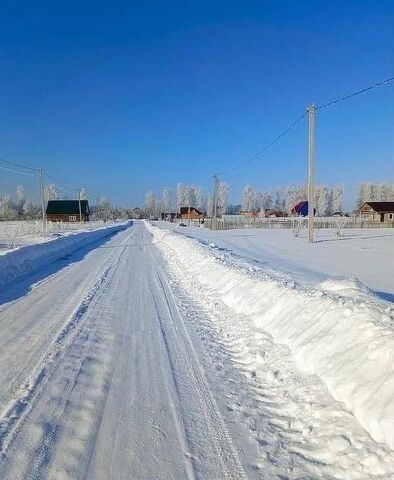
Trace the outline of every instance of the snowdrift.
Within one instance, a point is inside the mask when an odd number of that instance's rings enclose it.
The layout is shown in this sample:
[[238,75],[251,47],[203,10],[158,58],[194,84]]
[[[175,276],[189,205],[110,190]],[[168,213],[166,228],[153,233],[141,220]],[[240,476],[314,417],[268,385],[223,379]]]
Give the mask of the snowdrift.
[[4,288],[9,282],[14,281],[21,277],[34,272],[43,267],[69,254],[78,249],[110,236],[117,232],[126,228],[131,224],[123,224],[102,228],[95,230],[61,236],[47,242],[19,248],[10,252],[0,256],[0,288]]
[[157,245],[168,259],[174,258],[199,282],[217,294],[224,303],[238,313],[246,315],[257,325],[268,331],[277,342],[288,345],[304,373],[318,375],[327,386],[332,396],[344,404],[377,442],[384,442],[394,450],[394,350],[393,311],[391,305],[377,301],[367,289],[354,280],[329,280],[317,288],[306,288],[291,280],[242,263],[211,245],[205,245],[198,241],[170,232],[163,235],[163,231],[149,224],[148,227],[157,240]]

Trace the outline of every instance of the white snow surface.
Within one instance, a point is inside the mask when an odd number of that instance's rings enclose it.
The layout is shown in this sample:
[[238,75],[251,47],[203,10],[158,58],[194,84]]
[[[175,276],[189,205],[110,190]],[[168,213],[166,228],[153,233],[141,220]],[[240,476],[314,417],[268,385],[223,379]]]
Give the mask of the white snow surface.
[[46,265],[56,260],[69,254],[75,250],[109,236],[127,226],[127,221],[116,225],[107,224],[93,225],[88,228],[83,228],[79,227],[79,229],[63,231],[63,233],[54,235],[53,232],[49,238],[41,238],[39,243],[34,237],[28,236],[29,240],[27,244],[6,252],[0,256],[0,288],[11,281],[15,281],[22,276],[43,268]]
[[[6,480],[116,480],[120,479],[157,480],[379,480],[394,480],[394,453],[390,448],[383,419],[392,418],[389,405],[392,359],[388,352],[386,366],[382,359],[391,338],[392,308],[356,281],[331,279],[321,286],[304,286],[278,271],[244,261],[221,248],[155,228],[141,221],[131,225],[82,235],[80,243],[61,239],[34,247],[53,251],[46,257],[29,255],[31,268],[17,269],[14,277],[4,276],[0,296],[0,478]],[[6,256],[17,259],[24,247]],[[356,327],[358,337],[348,332]],[[360,386],[360,371],[365,377]]]
[[164,229],[170,229],[182,234],[217,246],[257,266],[270,267],[278,271],[286,272],[303,283],[313,286],[333,277],[348,280],[350,276],[361,282],[383,299],[394,301],[394,228],[344,229],[342,237],[336,237],[336,230],[326,229],[317,230],[315,244],[309,244],[307,240],[307,230],[301,230],[297,239],[291,229],[238,229],[223,231],[213,231],[208,229],[195,227],[179,227],[176,223],[164,222],[153,222]]
[[0,221],[0,256],[22,247],[51,241],[61,237],[86,232],[92,231],[117,225],[126,222],[123,220],[118,220],[106,222],[102,221],[78,222],[47,222],[44,230],[42,220],[16,220],[12,221]]
[[368,289],[354,280],[328,280],[314,287],[304,286],[290,278],[270,269],[259,268],[241,261],[214,244],[203,244],[197,240],[173,233],[150,226],[158,242],[158,247],[170,258],[176,258],[197,282],[212,292],[234,312],[244,315],[255,327],[271,334],[275,341],[289,347],[303,373],[315,375],[325,383],[334,399],[342,402],[375,441],[384,443],[394,450],[394,354],[393,309],[391,303],[377,300]]

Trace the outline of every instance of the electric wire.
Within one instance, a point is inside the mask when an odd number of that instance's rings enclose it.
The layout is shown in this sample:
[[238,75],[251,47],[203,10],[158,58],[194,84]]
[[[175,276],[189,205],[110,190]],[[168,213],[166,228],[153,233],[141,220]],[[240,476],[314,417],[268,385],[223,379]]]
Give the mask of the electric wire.
[[19,174],[25,176],[34,176],[34,174],[32,173],[26,172],[22,172],[5,166],[0,164],[0,169],[3,170]]
[[37,172],[40,170],[37,168],[29,167],[24,165],[18,164],[18,163],[3,159],[4,158],[0,158],[0,162],[2,162],[7,164],[12,165],[16,167],[32,171]]
[[394,77],[392,77],[380,82],[371,85],[363,89],[357,91],[345,96],[334,100],[322,105],[316,107],[316,110],[318,110],[329,107],[330,106],[346,100],[376,88],[380,86],[385,85],[393,81],[394,81]]
[[269,143],[255,154],[246,160],[235,166],[225,170],[218,173],[218,175],[222,175],[236,170],[242,167],[251,162],[260,156],[280,140],[299,124],[303,118],[307,115],[307,111],[306,111],[299,117],[289,126],[278,135]]

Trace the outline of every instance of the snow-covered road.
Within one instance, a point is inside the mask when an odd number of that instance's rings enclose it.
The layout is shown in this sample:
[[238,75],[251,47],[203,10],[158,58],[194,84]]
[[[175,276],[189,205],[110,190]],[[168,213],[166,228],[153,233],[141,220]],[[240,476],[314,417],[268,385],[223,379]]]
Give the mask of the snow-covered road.
[[70,264],[41,282],[26,295],[4,306],[0,314],[1,337],[0,342],[0,478],[5,479],[129,479],[247,478],[225,426],[185,326],[162,266],[162,261],[146,228],[141,223],[121,233],[75,262],[70,258]]
[[[0,295],[0,478],[6,480],[76,479],[113,480],[123,479],[168,480],[276,479],[281,480],[394,479],[394,458],[387,445],[374,441],[342,403],[334,400],[318,377],[300,372],[288,346],[276,342],[268,332],[226,305],[212,287],[210,292],[185,265],[199,259],[190,240],[176,239],[169,233],[136,222],[132,227],[79,249],[30,276],[20,279]],[[219,258],[219,263],[226,270],[225,258]]]

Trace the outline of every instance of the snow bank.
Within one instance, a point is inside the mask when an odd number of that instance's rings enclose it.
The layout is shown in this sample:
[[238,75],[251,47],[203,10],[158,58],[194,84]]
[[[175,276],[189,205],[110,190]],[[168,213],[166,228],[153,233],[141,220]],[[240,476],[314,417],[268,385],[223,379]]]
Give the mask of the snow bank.
[[343,402],[376,441],[384,442],[394,449],[394,354],[393,310],[388,303],[377,302],[370,292],[356,281],[332,280],[325,282],[318,288],[305,288],[290,280],[241,263],[229,255],[195,240],[170,232],[163,236],[163,230],[147,225],[157,240],[157,245],[168,258],[175,257],[197,281],[217,294],[225,304],[238,313],[246,315],[258,326],[267,330],[277,342],[287,344],[293,353],[300,367],[305,373],[318,375],[325,383],[334,398]]
[[117,225],[79,233],[65,235],[43,243],[26,246],[17,249],[0,256],[0,289],[8,283],[37,270],[71,253],[77,249],[86,246],[106,237],[108,237],[130,225],[129,222]]

